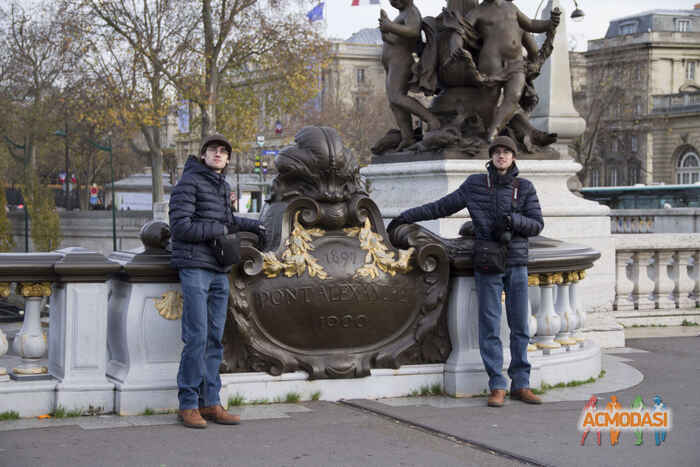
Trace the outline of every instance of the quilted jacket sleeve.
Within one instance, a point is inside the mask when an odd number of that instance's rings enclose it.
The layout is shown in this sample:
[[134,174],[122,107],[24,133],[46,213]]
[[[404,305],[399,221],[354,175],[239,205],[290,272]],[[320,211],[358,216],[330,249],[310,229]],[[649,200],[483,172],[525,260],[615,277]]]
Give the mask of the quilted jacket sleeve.
[[449,216],[459,211],[465,207],[467,203],[467,182],[465,181],[458,189],[438,200],[424,205],[409,209],[401,213],[401,217],[410,223],[441,218]]
[[513,231],[524,237],[530,237],[538,235],[544,227],[544,223],[538,198],[534,185],[527,181],[526,189],[522,190],[523,195],[523,209],[519,212],[512,213],[511,218]]
[[181,241],[192,243],[199,243],[212,240],[227,233],[224,222],[199,221],[195,215],[197,187],[195,181],[191,178],[183,178],[173,190],[169,204],[169,213],[171,232],[174,239]]

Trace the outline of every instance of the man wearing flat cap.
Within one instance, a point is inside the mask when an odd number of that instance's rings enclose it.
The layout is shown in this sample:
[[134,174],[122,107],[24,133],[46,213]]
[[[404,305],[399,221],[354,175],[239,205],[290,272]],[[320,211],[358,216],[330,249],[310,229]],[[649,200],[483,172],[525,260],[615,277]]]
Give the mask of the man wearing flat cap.
[[503,355],[500,337],[501,297],[503,290],[506,295],[505,304],[510,333],[511,361],[508,370],[511,398],[533,404],[542,403],[529,387],[530,365],[527,358],[528,332],[528,237],[539,235],[544,225],[536,190],[530,181],[518,178],[518,169],[514,161],[518,151],[515,144],[508,136],[497,136],[489,147],[489,160],[486,165],[487,173],[471,175],[457,190],[434,202],[404,211],[388,225],[389,232],[402,224],[447,217],[467,207],[473,224],[475,241],[492,242],[506,249],[504,272],[485,272],[476,267],[474,272],[478,298],[479,344],[481,356],[489,378],[490,394],[487,405],[500,408],[504,402],[508,380],[502,375]]
[[222,339],[226,318],[229,289],[228,274],[233,266],[219,264],[213,248],[214,241],[239,230],[250,231],[260,235],[265,229],[255,220],[234,216],[231,208],[230,189],[223,172],[230,160],[232,147],[223,135],[215,134],[203,139],[198,157],[190,156],[185,165],[182,177],[172,192],[169,204],[169,212],[172,241],[171,266],[178,269],[183,298],[182,333],[183,348],[177,377],[179,405],[179,417],[185,426],[192,428],[206,428],[208,419],[220,424],[239,424],[239,417],[229,413],[222,407],[219,396],[221,385],[219,370],[223,352]]

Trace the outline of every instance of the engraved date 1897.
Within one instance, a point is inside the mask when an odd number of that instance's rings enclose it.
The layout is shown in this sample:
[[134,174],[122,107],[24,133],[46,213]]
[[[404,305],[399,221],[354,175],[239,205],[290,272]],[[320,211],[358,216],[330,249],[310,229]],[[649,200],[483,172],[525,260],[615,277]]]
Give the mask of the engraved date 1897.
[[358,252],[352,250],[333,248],[326,253],[325,257],[327,264],[332,264],[344,266],[353,265],[360,263],[360,259],[358,256]]
[[319,316],[319,323],[322,328],[363,328],[367,326],[368,319],[365,314],[346,314],[344,315],[326,315]]

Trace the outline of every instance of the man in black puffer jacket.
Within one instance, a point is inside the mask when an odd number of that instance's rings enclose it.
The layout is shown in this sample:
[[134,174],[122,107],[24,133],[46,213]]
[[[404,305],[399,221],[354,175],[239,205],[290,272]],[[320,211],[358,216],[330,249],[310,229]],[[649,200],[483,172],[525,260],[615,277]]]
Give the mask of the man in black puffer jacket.
[[511,382],[511,398],[539,405],[540,400],[529,388],[530,365],[527,359],[528,331],[528,238],[540,234],[544,224],[536,191],[532,183],[525,179],[516,179],[518,172],[514,159],[517,153],[516,144],[506,136],[496,137],[489,148],[490,160],[487,164],[487,173],[471,175],[458,189],[437,201],[404,211],[388,225],[389,232],[401,224],[447,217],[466,207],[470,213],[476,238],[508,244],[508,250],[505,273],[491,274],[475,271],[475,277],[479,306],[479,339],[480,351],[489,379],[490,396],[487,401],[489,406],[499,407],[503,405],[508,381],[502,376],[503,358],[500,337],[501,299],[502,291],[506,292],[506,310],[510,331],[511,362],[508,371]]
[[171,194],[169,210],[172,244],[171,266],[178,269],[183,294],[182,339],[184,344],[177,378],[180,418],[186,426],[193,428],[206,428],[205,418],[221,424],[239,424],[239,417],[228,413],[221,405],[219,395],[221,384],[219,368],[222,358],[222,339],[226,317],[229,289],[228,274],[232,266],[223,266],[218,263],[212,248],[213,241],[217,238],[239,230],[251,231],[260,235],[264,229],[257,221],[233,216],[230,199],[230,189],[222,173],[229,161],[232,149],[230,143],[221,135],[215,134],[204,139],[201,146],[199,159],[193,156],[187,160],[182,177]]

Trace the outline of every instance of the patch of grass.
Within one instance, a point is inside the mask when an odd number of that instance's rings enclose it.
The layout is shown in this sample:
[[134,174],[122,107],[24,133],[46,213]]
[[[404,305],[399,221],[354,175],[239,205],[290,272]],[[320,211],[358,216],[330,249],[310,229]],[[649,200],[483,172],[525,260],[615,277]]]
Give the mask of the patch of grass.
[[684,319],[682,323],[681,322],[681,326],[690,326],[688,327],[696,326],[700,326],[700,324],[696,323],[697,322],[692,322]]
[[431,394],[436,396],[444,394],[443,393],[443,389],[441,384],[439,383],[434,383],[430,388],[430,390]]
[[268,404],[270,403],[269,399],[265,398],[261,398],[263,399],[257,399],[250,401],[250,405],[261,405]]
[[290,392],[285,395],[284,402],[287,403],[297,403],[300,401],[301,397],[300,393],[294,392]]
[[65,418],[66,414],[66,411],[64,407],[59,405],[55,409],[53,413],[50,415],[54,418]]
[[409,393],[410,398],[411,397],[419,397],[420,395],[420,394],[419,390],[415,389]]
[[142,415],[146,416],[150,416],[155,415],[155,411],[152,409],[148,407],[147,406],[142,414]]
[[560,383],[553,385],[547,384],[545,383],[541,384],[540,388],[532,388],[532,392],[537,395],[540,395],[552,389],[556,389],[574,387],[592,383],[601,378],[605,376],[606,371],[602,369],[598,376],[599,377],[591,377],[586,380],[576,380],[565,383]]
[[65,416],[68,418],[70,418],[79,417],[83,415],[83,409],[78,408],[78,409],[71,410],[66,412]]
[[316,401],[320,400],[321,395],[321,391],[317,391],[313,393],[312,393],[310,398],[311,398],[312,401]]
[[228,401],[228,405],[229,407],[234,406],[240,406],[244,404],[245,398],[240,394],[237,393],[233,396],[229,397]]
[[431,392],[430,386],[426,385],[420,387],[420,395],[423,396],[428,396],[432,393]]
[[19,419],[20,417],[18,412],[14,411],[10,410],[12,411],[8,411],[0,413],[0,421],[15,420]]

